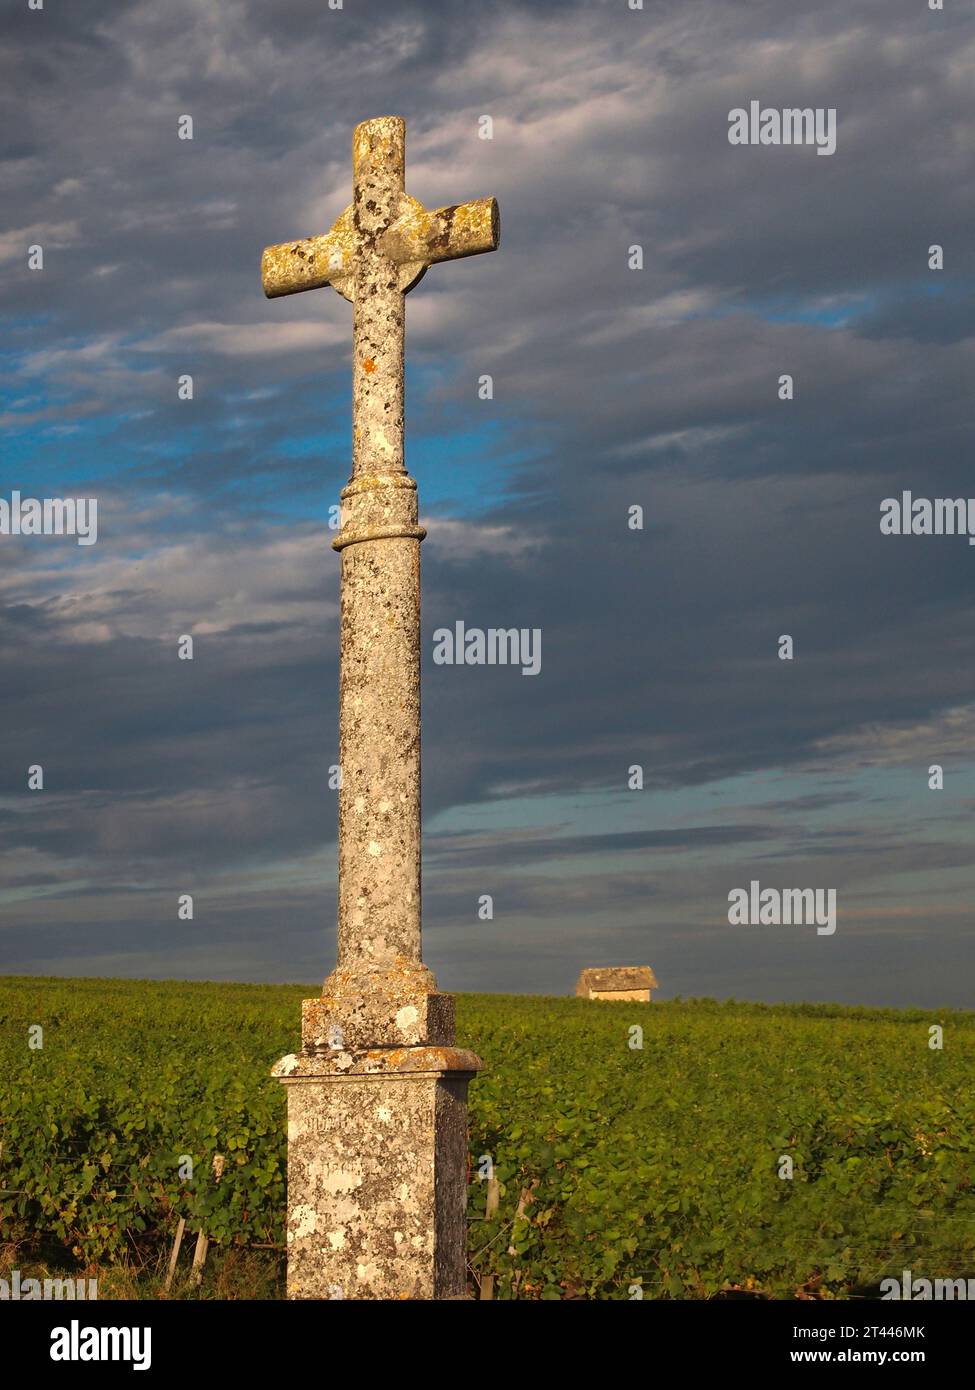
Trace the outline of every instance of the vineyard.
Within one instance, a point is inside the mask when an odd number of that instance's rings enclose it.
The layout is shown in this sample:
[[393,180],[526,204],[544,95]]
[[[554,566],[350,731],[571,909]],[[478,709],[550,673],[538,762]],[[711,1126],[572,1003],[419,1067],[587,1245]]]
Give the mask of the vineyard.
[[[708,1298],[721,1294],[820,1297],[870,1295],[884,1275],[975,1276],[975,1015],[854,1009],[827,1005],[768,1006],[699,1000],[630,1005],[557,998],[473,995],[458,997],[458,1040],[481,1055],[487,1067],[471,1088],[470,1262],[474,1289],[490,1275],[496,1299]],[[298,1004],[313,988],[89,980],[0,979],[0,1245],[81,1270],[164,1257],[179,1218],[220,1247],[283,1249],[285,1198],[285,1096],[268,1067],[298,1044]],[[928,1046],[933,1024],[944,1026],[943,1049]]]

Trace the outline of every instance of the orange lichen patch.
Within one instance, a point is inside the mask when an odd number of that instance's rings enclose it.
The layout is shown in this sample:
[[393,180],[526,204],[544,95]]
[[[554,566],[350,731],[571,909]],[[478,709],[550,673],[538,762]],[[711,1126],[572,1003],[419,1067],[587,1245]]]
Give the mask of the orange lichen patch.
[[362,362],[363,369],[367,374],[371,374],[377,370],[377,364],[373,358],[367,358]]

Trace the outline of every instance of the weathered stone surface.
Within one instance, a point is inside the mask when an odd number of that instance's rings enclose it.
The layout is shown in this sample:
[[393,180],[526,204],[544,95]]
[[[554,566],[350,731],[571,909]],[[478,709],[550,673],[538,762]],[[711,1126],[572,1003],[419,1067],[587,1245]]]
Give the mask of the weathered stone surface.
[[382,1047],[344,1051],[332,1051],[311,1055],[304,1050],[281,1058],[272,1069],[272,1075],[282,1081],[313,1080],[378,1073],[420,1073],[432,1075],[455,1074],[468,1075],[482,1069],[480,1059],[471,1051],[450,1046],[392,1048]]
[[493,198],[429,212],[405,192],[405,123],[399,117],[380,117],[357,125],[353,139],[353,199],[328,234],[266,248],[261,266],[265,292],[270,298],[330,284],[353,305],[353,465],[342,499],[341,531],[333,543],[341,556],[340,742],[338,962],[319,999],[302,1004],[302,1053],[281,1059],[273,1073],[289,1088],[289,1297],[459,1297],[465,1288],[466,1087],[481,1064],[474,1055],[454,1048],[453,1000],[437,991],[435,979],[421,960],[420,683],[420,541],[416,488],[403,462],[404,297],[433,263],[494,250],[499,240],[498,206]]
[[303,1000],[302,1006],[302,1047],[308,1054],[327,1050],[430,1045],[452,1046],[455,1036],[455,1010],[453,996],[420,988],[411,992],[395,973],[372,978],[336,970],[326,982],[321,998]]
[[377,1050],[340,1073],[341,1058],[284,1058],[275,1069],[288,1088],[288,1298],[440,1299],[464,1296],[466,1285],[466,1090],[477,1061],[471,1054],[443,1049]]
[[652,990],[658,988],[657,980],[651,968],[647,966],[628,967],[602,967],[586,968],[581,971],[577,981],[576,996],[594,999],[610,999],[629,1002],[636,1001],[650,1002],[652,995]]
[[342,495],[342,528],[337,539],[342,561],[340,693],[340,739],[338,960],[342,967],[392,967],[400,958],[419,962],[421,919],[420,722],[420,544],[415,483],[403,473],[380,479],[357,474]]
[[[414,286],[430,264],[496,250],[500,240],[500,220],[497,200],[492,197],[429,211],[404,192],[397,203],[398,214],[380,239],[380,249],[396,267],[397,286],[404,292]],[[265,248],[262,258],[262,282],[266,298],[279,297],[330,285],[352,302],[356,293],[353,272],[355,257],[353,206],[347,207],[328,233]]]
[[[428,265],[496,250],[500,241],[500,215],[497,200],[491,197],[429,211],[404,191],[402,175],[398,187],[389,189],[389,216],[386,226],[379,231],[377,245],[383,256],[395,267],[396,288],[405,293],[418,282]],[[355,206],[353,202],[338,217],[329,232],[267,247],[262,254],[262,284],[266,297],[273,298],[330,285],[350,301],[355,301],[357,252]],[[380,158],[405,166],[405,123],[396,129],[397,118],[378,118],[357,128],[354,144],[354,180],[361,164],[364,173],[381,141]]]
[[350,279],[355,255],[351,205],[341,215],[327,234],[309,237],[265,248],[262,255],[262,284],[266,297],[273,298],[333,284],[338,290]]

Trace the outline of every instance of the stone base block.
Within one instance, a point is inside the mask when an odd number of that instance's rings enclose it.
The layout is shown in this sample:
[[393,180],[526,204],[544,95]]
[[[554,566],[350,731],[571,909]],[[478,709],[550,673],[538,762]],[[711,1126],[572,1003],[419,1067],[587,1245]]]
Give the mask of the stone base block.
[[324,983],[322,997],[302,1002],[302,1047],[304,1053],[384,1047],[452,1046],[455,1035],[454,996],[438,992],[430,972],[421,967],[365,973],[338,969]]
[[443,1046],[291,1055],[280,1060],[271,1073],[286,1085],[288,1098],[288,1297],[292,1299],[442,1299],[462,1297],[466,1291],[467,1085],[482,1063],[473,1053]]

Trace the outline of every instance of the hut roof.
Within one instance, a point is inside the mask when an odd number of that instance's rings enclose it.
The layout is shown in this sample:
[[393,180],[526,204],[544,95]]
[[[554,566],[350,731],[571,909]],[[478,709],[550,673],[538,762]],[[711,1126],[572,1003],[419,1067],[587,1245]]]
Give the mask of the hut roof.
[[582,969],[576,987],[600,991],[623,991],[658,988],[658,983],[650,966],[630,966],[628,967],[603,967]]

